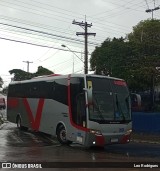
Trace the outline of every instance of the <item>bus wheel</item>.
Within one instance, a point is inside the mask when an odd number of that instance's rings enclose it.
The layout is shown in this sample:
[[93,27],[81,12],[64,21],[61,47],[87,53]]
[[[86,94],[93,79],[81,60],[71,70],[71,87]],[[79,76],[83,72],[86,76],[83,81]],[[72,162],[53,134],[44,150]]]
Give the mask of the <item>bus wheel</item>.
[[28,128],[21,125],[21,119],[19,115],[17,118],[17,127],[20,131],[21,130],[27,131],[28,129]]
[[16,123],[17,121],[17,128],[20,129],[21,129],[22,125],[21,127],[21,119],[18,115],[17,119]]
[[67,140],[66,137],[66,131],[64,126],[62,125],[58,127],[57,134],[57,138],[60,143],[64,145],[68,145],[72,143],[72,141]]

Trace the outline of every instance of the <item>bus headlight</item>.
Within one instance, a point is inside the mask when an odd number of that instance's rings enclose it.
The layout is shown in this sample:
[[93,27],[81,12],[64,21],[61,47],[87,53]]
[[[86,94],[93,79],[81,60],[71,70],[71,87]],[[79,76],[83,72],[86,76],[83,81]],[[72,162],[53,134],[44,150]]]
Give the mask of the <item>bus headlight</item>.
[[100,135],[102,135],[101,131],[97,130],[90,129],[90,133]]
[[129,130],[124,134],[126,135],[130,135],[132,132],[131,128],[130,130]]

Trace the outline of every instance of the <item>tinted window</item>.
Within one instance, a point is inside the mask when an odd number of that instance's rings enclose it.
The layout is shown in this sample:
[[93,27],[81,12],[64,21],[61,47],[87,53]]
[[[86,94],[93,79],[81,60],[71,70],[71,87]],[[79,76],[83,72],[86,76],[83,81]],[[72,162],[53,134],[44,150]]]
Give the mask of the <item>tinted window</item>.
[[90,120],[92,120],[96,121],[100,123],[109,123],[113,121],[118,121],[116,122],[122,121],[124,122],[130,120],[130,102],[128,89],[126,84],[125,81],[121,80],[117,80],[109,78],[105,78],[101,77],[102,78],[94,77],[87,77],[87,82],[88,84],[92,84],[93,104],[89,106],[89,116]]
[[91,77],[87,77],[87,82],[90,81],[92,81],[93,89],[93,91],[105,91],[110,92],[111,91],[110,80],[105,78],[101,78],[95,77],[97,78]]
[[67,101],[67,79],[59,79],[51,82],[42,81],[38,82],[34,82],[19,84],[12,84],[9,86],[8,97],[12,97],[29,98],[40,98],[53,99],[59,102],[64,104],[68,104]]

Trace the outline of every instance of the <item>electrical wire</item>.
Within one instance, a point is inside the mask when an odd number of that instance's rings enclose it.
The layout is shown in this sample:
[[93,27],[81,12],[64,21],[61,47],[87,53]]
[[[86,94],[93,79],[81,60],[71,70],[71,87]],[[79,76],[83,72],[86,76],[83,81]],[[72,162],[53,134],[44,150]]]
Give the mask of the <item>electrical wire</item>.
[[145,0],[148,10],[149,8],[149,6],[147,0]]
[[[59,48],[51,46],[37,44],[29,42],[28,42],[17,40],[12,39],[1,37],[0,38],[1,39],[14,42],[26,44],[31,45],[37,46],[41,47],[48,48],[56,49],[64,51],[69,51],[71,50]],[[81,52],[72,50],[71,52],[78,53],[83,53]]]

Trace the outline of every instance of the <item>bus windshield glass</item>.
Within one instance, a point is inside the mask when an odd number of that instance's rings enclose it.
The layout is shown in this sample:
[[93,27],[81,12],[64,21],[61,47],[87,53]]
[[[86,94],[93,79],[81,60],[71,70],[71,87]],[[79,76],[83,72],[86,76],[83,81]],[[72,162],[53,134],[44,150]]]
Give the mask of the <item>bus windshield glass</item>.
[[92,88],[92,103],[89,107],[89,119],[96,122],[103,123],[126,123],[131,121],[131,110],[129,92],[126,84],[125,81],[121,80],[112,79],[103,77],[89,77],[88,75],[87,80],[88,87],[91,86]]

